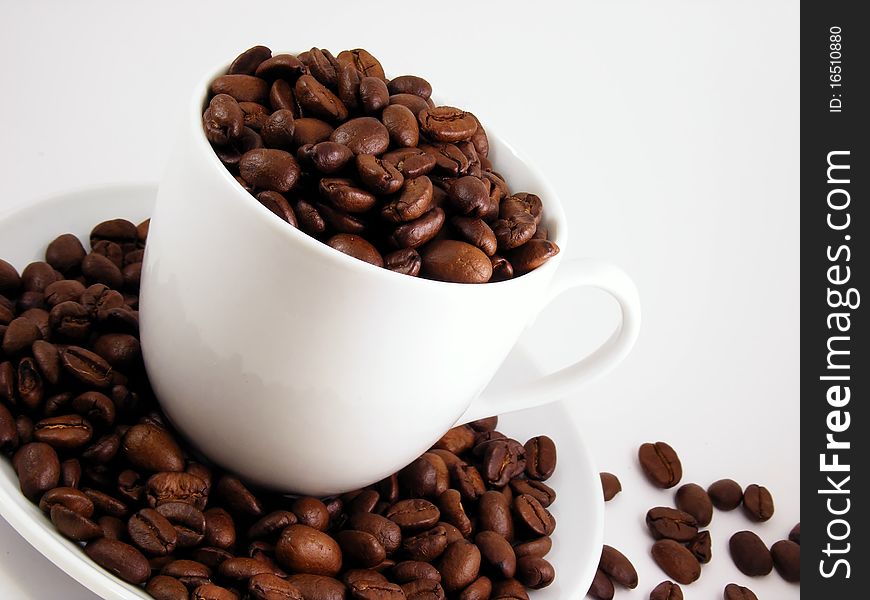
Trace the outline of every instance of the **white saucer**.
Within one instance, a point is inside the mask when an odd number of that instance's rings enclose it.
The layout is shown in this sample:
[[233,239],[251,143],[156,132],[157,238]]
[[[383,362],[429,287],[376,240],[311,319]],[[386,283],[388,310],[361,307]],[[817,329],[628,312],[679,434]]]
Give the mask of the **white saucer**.
[[[547,558],[556,568],[556,580],[550,587],[530,594],[533,600],[562,600],[585,596],[597,566],[603,537],[604,504],[597,470],[570,417],[560,403],[502,416],[498,428],[512,437],[522,440],[545,433],[555,440],[559,451],[558,469],[548,484],[556,489],[558,498],[551,509],[558,523],[553,539],[553,548]],[[149,216],[154,205],[156,186],[143,184],[110,186],[86,189],[52,197],[0,217],[0,257],[21,269],[30,261],[43,260],[46,244],[62,233],[73,232],[85,242],[93,225],[103,220],[122,217],[137,223]],[[0,513],[35,549],[84,586],[104,598],[128,600],[150,598],[144,591],[121,581],[92,563],[76,545],[58,534],[49,520],[20,493],[16,477],[8,461],[0,459]],[[509,361],[515,373],[517,363],[523,363],[523,353],[515,351]],[[537,368],[527,363],[519,372],[535,372]]]

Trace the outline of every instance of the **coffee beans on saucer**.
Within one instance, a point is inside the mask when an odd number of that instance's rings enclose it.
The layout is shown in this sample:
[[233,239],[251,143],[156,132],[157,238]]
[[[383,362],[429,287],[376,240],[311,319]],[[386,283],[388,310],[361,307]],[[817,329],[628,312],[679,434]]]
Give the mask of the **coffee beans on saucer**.
[[[557,466],[556,444],[546,435],[521,442],[498,432],[496,416],[453,428],[415,462],[376,484],[332,498],[294,498],[256,488],[193,455],[165,419],[149,385],[142,360],[139,340],[138,289],[148,225],[115,220],[97,224],[91,232],[89,252],[75,236],[63,235],[48,243],[45,262],[30,263],[21,273],[4,260],[0,264],[0,449],[11,460],[23,494],[40,508],[61,535],[82,545],[84,553],[101,567],[159,600],[317,599],[330,600],[477,598],[528,599],[528,590],[549,586],[557,575],[547,557],[556,523],[551,511],[557,493],[547,483]],[[267,92],[249,74],[237,73],[219,85],[255,100]],[[454,123],[437,111],[427,122],[430,131],[448,140],[472,126],[460,118]],[[295,62],[274,56],[266,66],[243,55],[235,68],[281,74],[298,67]],[[336,109],[315,82],[308,82],[306,103],[325,102],[323,111]],[[357,53],[347,59],[370,72],[377,70],[369,54]],[[376,102],[380,86],[371,81],[361,93],[360,104]],[[393,89],[425,90],[424,82],[405,77]],[[319,55],[304,62],[311,71],[327,67]],[[264,173],[280,182],[286,173],[268,170]],[[214,109],[218,116],[232,110],[220,105]],[[365,201],[350,195],[341,202]],[[349,137],[358,145],[374,142]]]
[[297,55],[272,53],[267,47],[257,46],[240,54],[224,74],[212,81],[203,115],[203,131],[218,157],[242,187],[279,218],[337,250],[374,265],[408,275],[459,283],[499,282],[534,270],[560,251],[543,222],[543,201],[532,192],[512,192],[506,179],[489,160],[489,142],[484,127],[474,114],[456,107],[435,105],[430,83],[417,75],[402,75],[388,80],[379,60],[363,49],[347,50],[334,55],[328,50],[315,48]]

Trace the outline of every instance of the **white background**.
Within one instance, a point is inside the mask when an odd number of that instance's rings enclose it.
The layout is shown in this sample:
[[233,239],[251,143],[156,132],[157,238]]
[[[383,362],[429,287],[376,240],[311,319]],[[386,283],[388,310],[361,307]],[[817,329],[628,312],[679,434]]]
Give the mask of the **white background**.
[[[0,211],[70,188],[106,182],[156,181],[160,176],[179,116],[194,82],[208,69],[256,42],[282,49],[365,47],[381,58],[389,72],[423,74],[446,96],[465,99],[465,105],[543,167],[563,199],[571,228],[570,255],[608,257],[631,273],[641,290],[645,321],[636,350],[618,370],[571,400],[572,412],[600,467],[620,475],[625,491],[607,506],[605,541],[627,553],[640,571],[640,587],[616,597],[642,599],[665,576],[652,562],[642,516],[650,506],[672,503],[672,493],[654,490],[637,471],[636,448],[643,441],[667,440],[682,454],[685,479],[705,486],[721,476],[767,485],[777,502],[773,520],[754,528],[769,545],[785,536],[799,518],[799,324],[799,142],[798,5],[788,1],[585,2],[557,11],[540,2],[398,2],[366,9],[363,2],[237,3],[3,2],[0,41]],[[604,337],[616,313],[604,296],[576,294],[556,301],[529,337],[549,366],[568,362]],[[0,521],[0,597],[95,599],[30,548],[5,522]],[[686,597],[719,599],[726,582],[742,582],[766,600],[799,597],[799,588],[773,575],[752,582],[740,574],[727,556],[727,537],[751,524],[737,511],[713,516],[714,559]]]

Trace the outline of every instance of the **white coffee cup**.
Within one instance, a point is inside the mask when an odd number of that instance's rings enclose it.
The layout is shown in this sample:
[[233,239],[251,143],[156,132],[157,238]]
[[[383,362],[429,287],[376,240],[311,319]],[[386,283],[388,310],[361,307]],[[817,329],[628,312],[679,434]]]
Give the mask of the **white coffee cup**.
[[[185,123],[159,189],[143,267],[140,301],[141,339],[148,374],[165,413],[175,426],[211,460],[255,483],[283,491],[322,496],[359,488],[381,479],[414,460],[454,424],[569,397],[583,383],[608,371],[626,356],[639,334],[640,310],[636,287],[620,268],[598,260],[562,260],[568,245],[567,225],[559,198],[538,170],[489,129],[490,158],[514,191],[533,191],[544,200],[544,223],[562,252],[531,273],[503,282],[473,285],[438,282],[395,273],[347,256],[281,221],[240,186],[222,164],[203,135],[201,117],[209,81],[226,70],[224,66],[198,84],[187,110]],[[622,322],[607,342],[589,356],[564,369],[513,388],[497,396],[483,391],[526,327],[551,300],[567,289],[588,286],[605,290],[619,302]]]

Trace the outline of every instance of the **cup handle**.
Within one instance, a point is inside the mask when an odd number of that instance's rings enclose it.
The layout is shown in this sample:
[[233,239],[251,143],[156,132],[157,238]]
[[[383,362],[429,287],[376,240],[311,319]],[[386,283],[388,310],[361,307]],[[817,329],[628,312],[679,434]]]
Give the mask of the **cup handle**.
[[639,332],[641,317],[639,297],[635,284],[623,270],[609,262],[593,259],[579,259],[563,263],[557,271],[541,310],[545,308],[558,296],[570,289],[581,287],[594,287],[609,293],[619,304],[621,311],[620,324],[606,342],[591,354],[570,365],[555,372],[513,387],[509,390],[496,393],[486,391],[472,403],[457,423],[464,423],[486,417],[533,407],[567,397],[583,384],[605,374],[622,360],[634,346]]

